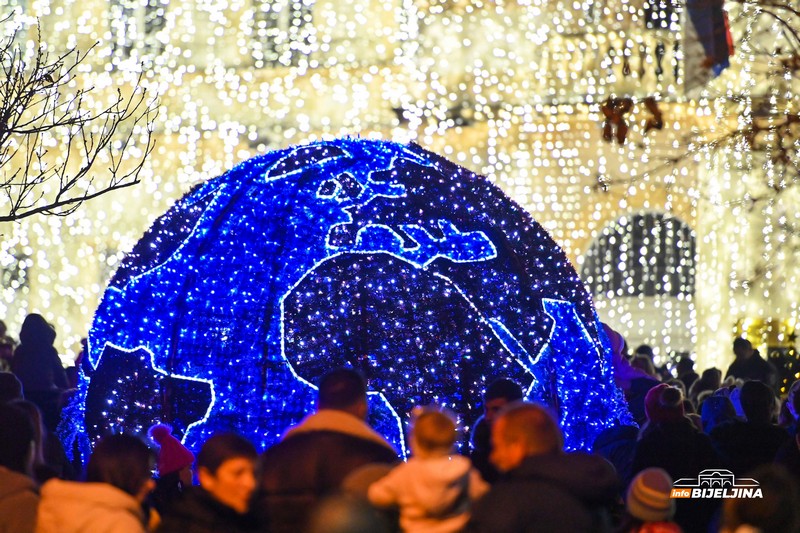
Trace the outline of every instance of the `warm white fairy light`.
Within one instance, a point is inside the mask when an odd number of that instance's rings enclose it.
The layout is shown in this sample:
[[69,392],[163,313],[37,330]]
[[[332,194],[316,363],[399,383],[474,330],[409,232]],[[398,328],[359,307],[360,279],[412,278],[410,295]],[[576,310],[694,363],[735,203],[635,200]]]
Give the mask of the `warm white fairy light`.
[[[760,179],[762,162],[746,149],[702,150],[671,167],[660,162],[688,151],[687,134],[714,126],[707,140],[736,126],[730,117],[740,115],[739,127],[747,127],[755,110],[746,102],[736,113],[715,94],[751,94],[765,78],[757,57],[743,45],[730,67],[705,90],[684,87],[693,58],[680,9],[647,12],[643,1],[617,0],[600,6],[594,2],[525,0],[492,1],[240,0],[186,3],[149,0],[75,1],[38,0],[29,4],[24,16],[40,18],[46,39],[54,47],[102,42],[88,63],[99,87],[125,86],[132,72],[144,69],[149,87],[161,94],[157,144],[141,186],[91,202],[66,219],[35,218],[0,228],[0,267],[7,282],[0,294],[0,313],[15,332],[27,312],[38,310],[57,322],[61,352],[73,356],[79,338],[85,334],[100,293],[116,263],[154,219],[193,185],[257,153],[303,141],[353,134],[417,142],[495,180],[542,223],[581,269],[590,246],[622,218],[650,212],[677,218],[695,231],[698,252],[693,295],[644,297],[642,287],[627,283],[625,293],[597,297],[601,316],[628,335],[632,344],[651,342],[662,357],[670,350],[692,351],[706,364],[726,365],[734,323],[746,316],[798,321],[797,271],[790,264],[793,238],[781,229],[797,222],[796,193],[788,191],[768,210],[745,214],[746,206],[730,203],[744,194],[743,181]],[[632,98],[633,107],[622,117],[629,130],[623,143],[603,141],[603,104],[609,97]],[[776,256],[756,287],[746,291],[737,272],[763,253]],[[730,6],[736,37],[752,30],[753,6]],[[645,123],[654,117],[643,101],[654,96],[663,115],[663,129],[645,132]],[[795,77],[790,76],[774,95],[780,102],[791,102],[797,92]],[[784,179],[774,167],[764,170],[775,185]],[[669,239],[651,241],[653,246],[685,246]],[[624,244],[632,259],[642,254]],[[606,257],[614,269],[620,258]]]

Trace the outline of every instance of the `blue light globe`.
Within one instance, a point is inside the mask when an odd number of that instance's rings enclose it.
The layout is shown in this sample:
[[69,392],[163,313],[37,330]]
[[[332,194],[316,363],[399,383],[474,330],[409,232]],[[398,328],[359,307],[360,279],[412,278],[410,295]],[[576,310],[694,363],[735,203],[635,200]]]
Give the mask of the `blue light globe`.
[[235,430],[264,449],[278,440],[285,429],[313,410],[318,379],[333,367],[348,366],[360,370],[368,380],[371,424],[405,455],[404,429],[413,406],[438,403],[459,414],[464,436],[481,413],[482,393],[489,382],[509,376],[524,386],[527,398],[550,405],[559,417],[568,449],[589,449],[596,435],[610,425],[632,422],[619,391],[613,384],[609,350],[590,298],[566,256],[537,222],[488,180],[417,146],[362,139],[342,139],[289,148],[256,157],[190,191],[153,225],[119,267],[103,297],[89,335],[88,364],[78,392],[66,410],[59,432],[68,445],[87,453],[92,442],[106,432],[143,432],[155,422],[169,422],[188,447],[195,450],[217,430]]

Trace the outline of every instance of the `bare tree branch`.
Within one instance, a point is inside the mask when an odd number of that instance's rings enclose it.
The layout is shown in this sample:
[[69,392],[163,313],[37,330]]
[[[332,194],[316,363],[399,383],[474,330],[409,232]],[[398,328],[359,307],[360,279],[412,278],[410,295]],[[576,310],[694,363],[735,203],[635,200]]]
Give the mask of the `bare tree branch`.
[[0,42],[0,222],[16,221],[37,214],[64,216],[74,212],[82,203],[112,191],[138,184],[146,161],[154,147],[153,128],[158,105],[143,86],[143,74],[139,74],[125,91],[97,88],[80,68],[97,44],[82,52],[74,48],[58,54],[51,54],[46,45],[40,43],[31,51],[18,44],[23,30],[17,30]]

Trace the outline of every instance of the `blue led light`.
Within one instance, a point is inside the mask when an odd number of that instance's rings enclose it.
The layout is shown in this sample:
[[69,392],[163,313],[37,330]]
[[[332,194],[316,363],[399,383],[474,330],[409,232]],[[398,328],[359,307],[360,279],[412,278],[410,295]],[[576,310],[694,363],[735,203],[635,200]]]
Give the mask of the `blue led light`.
[[195,450],[217,429],[238,430],[263,448],[275,442],[285,429],[314,408],[316,380],[331,368],[346,365],[360,369],[370,381],[371,423],[404,453],[403,428],[413,405],[437,402],[460,414],[465,433],[480,413],[479,401],[487,383],[506,375],[525,385],[529,396],[557,408],[569,449],[587,449],[598,432],[618,421],[631,422],[619,392],[613,384],[607,349],[590,298],[563,252],[538,223],[487,180],[417,146],[349,138],[290,148],[259,156],[192,190],[157,220],[117,270],[96,313],[89,338],[89,363],[96,371],[85,377],[58,430],[70,449],[76,440],[82,451],[104,431],[143,431],[155,421],[171,422],[187,446]]

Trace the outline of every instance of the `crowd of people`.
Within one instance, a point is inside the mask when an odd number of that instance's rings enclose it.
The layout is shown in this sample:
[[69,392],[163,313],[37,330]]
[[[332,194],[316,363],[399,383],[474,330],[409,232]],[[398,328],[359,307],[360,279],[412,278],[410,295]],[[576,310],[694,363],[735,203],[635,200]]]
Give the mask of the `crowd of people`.
[[[146,436],[111,434],[97,441],[84,472],[76,471],[53,432],[59,416],[59,398],[70,382],[53,345],[55,330],[39,315],[28,315],[16,343],[0,326],[0,346],[12,345],[0,355],[0,483],[0,532],[307,532],[311,533],[410,532],[697,532],[800,532],[800,436],[797,432],[800,380],[781,398],[776,370],[742,337],[733,342],[735,359],[725,374],[713,368],[697,374],[689,357],[678,360],[674,369],[657,367],[646,345],[629,354],[623,337],[608,327],[614,375],[637,425],[616,425],[601,432],[590,452],[566,452],[556,415],[547,406],[525,401],[522,387],[507,377],[490,383],[481,399],[484,415],[473,423],[469,447],[458,453],[459,423],[453,414],[438,406],[419,407],[409,414],[410,457],[404,462],[389,442],[367,424],[367,384],[353,368],[333,369],[318,382],[317,410],[286,431],[279,442],[260,452],[241,434],[221,432],[209,437],[196,456],[177,439],[169,425],[156,422]],[[758,497],[673,497],[674,482],[697,479],[704,472],[727,471],[758,486]]]

